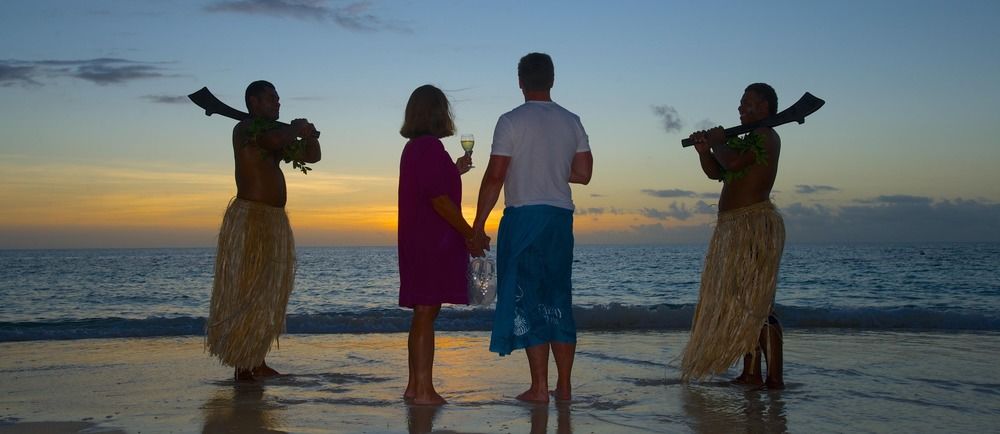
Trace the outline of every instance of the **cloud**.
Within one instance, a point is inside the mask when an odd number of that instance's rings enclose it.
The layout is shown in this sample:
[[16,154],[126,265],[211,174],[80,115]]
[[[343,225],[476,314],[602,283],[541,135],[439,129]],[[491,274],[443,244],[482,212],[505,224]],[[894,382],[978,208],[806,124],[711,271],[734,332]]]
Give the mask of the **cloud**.
[[217,1],[205,7],[206,11],[213,12],[253,14],[331,22],[350,30],[364,32],[371,32],[385,30],[407,33],[413,32],[410,28],[398,23],[387,21],[370,12],[371,6],[371,1],[359,1],[337,7],[330,7],[327,0],[237,0],[235,1]]
[[[371,3],[367,1],[356,2],[341,8],[334,9],[333,18],[335,22],[348,29],[359,31],[376,31],[386,27],[386,23],[376,16],[367,12]],[[392,28],[392,30],[401,30],[398,28]]]
[[686,197],[696,197],[697,193],[692,191],[676,189],[658,190],[648,189],[644,189],[640,191],[647,195],[655,197],[663,198]]
[[718,211],[716,205],[706,203],[706,202],[700,200],[695,203],[694,212],[698,214],[717,214]]
[[333,10],[323,5],[326,1],[318,0],[242,0],[238,1],[219,1],[204,8],[211,12],[232,12],[250,14],[285,16],[307,19],[320,19],[331,14]]
[[33,78],[36,72],[36,68],[32,65],[21,65],[8,63],[11,61],[0,61],[0,87],[9,87],[16,84],[20,84],[25,86],[30,85],[39,85],[42,84]]
[[120,59],[96,59],[81,64],[69,72],[70,76],[89,81],[100,85],[117,84],[139,79],[156,78],[167,76],[158,67],[147,64],[142,64]]
[[35,61],[13,60],[0,60],[0,87],[7,87],[17,84],[25,86],[30,85],[43,85],[43,79],[52,78],[69,77],[85,80],[100,85],[121,84],[136,80],[166,77],[174,76],[161,66],[164,62],[146,62],[117,58],[97,58],[84,60],[43,60]]
[[626,230],[603,231],[575,234],[574,236],[579,244],[638,244],[705,243],[711,235],[712,229],[709,225],[686,226],[668,227],[661,223],[632,225]]
[[[953,199],[932,199],[919,196],[901,195],[885,195],[874,199],[843,206],[795,203],[778,206],[785,222],[787,243],[867,243],[1000,242],[1000,204],[983,200]],[[687,224],[665,223],[639,224],[624,230],[593,231],[576,236],[579,243],[620,244],[707,243],[711,234],[714,218],[706,221],[692,218],[695,214],[709,214],[718,211],[712,206],[700,201],[695,206],[688,208],[674,204],[667,210],[647,208],[631,212],[661,221],[689,216]]]
[[690,210],[684,203],[672,202],[667,210],[661,210],[650,208],[644,208],[638,212],[640,215],[657,220],[664,220],[671,218],[683,221],[688,219],[697,214],[715,214],[716,210],[713,206],[699,200]]
[[621,215],[629,213],[623,209],[612,207],[590,207],[588,208],[576,208],[575,214],[580,215],[594,215],[594,216],[607,214],[616,215]]
[[154,103],[171,104],[185,104],[191,102],[188,96],[160,95],[145,95],[140,98],[150,101]]
[[592,207],[590,208],[578,208],[575,210],[575,214],[580,215],[601,215],[605,213],[605,208],[600,208]]
[[800,194],[806,194],[823,193],[830,192],[839,191],[839,189],[831,186],[821,185],[795,185],[796,192]]
[[717,199],[722,195],[718,192],[710,192],[698,193],[693,191],[677,189],[656,190],[654,189],[642,189],[641,193],[651,196],[661,198],[684,198],[688,197],[692,198]]
[[696,124],[695,127],[696,130],[707,130],[719,126],[719,124],[709,119],[703,119]]
[[651,106],[653,113],[662,119],[664,129],[669,133],[678,131],[684,126],[677,111],[673,107],[666,105],[656,105]]
[[907,205],[927,205],[933,202],[932,198],[921,196],[903,195],[882,195],[872,199],[859,199],[855,202],[869,204],[884,204]]
[[[644,216],[652,219],[661,220],[666,220],[673,215],[667,211],[663,211],[651,208],[644,208],[638,212]],[[681,218],[683,219],[687,217]]]
[[820,205],[809,206],[797,203],[782,208],[789,239],[804,242],[852,241],[857,242],[879,242],[1000,241],[1000,228],[997,224],[1000,219],[1000,204],[961,199],[935,201],[926,197],[903,195],[889,195],[870,200],[858,200],[859,205],[842,206],[837,208]]

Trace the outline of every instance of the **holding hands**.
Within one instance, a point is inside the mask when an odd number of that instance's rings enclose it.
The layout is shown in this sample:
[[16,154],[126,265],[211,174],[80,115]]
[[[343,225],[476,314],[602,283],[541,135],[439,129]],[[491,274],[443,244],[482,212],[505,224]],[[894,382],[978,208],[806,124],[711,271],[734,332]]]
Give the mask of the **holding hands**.
[[485,234],[485,232],[481,230],[474,230],[473,234],[471,238],[466,239],[466,246],[471,256],[476,257],[485,257],[485,251],[490,250],[490,244],[491,238]]

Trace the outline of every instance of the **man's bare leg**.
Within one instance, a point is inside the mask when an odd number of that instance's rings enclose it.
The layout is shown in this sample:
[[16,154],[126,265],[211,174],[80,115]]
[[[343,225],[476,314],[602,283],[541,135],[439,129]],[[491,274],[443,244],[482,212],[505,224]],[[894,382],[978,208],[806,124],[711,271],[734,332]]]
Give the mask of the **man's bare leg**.
[[769,389],[785,389],[782,372],[783,370],[783,332],[780,324],[774,315],[770,315],[762,333],[766,335],[762,338],[767,368],[767,376],[764,385]]
[[550,345],[547,343],[526,348],[525,350],[528,360],[531,379],[531,386],[528,390],[517,396],[518,400],[530,402],[545,403],[549,402],[549,397],[547,383],[547,376],[548,358]]
[[758,345],[752,352],[745,355],[743,363],[743,370],[741,374],[732,380],[733,383],[746,385],[759,386],[763,384],[763,378],[761,370],[761,356],[762,352],[760,346],[766,332],[762,329]]
[[235,368],[234,377],[235,381],[240,382],[250,382],[254,381],[253,369],[239,368]]
[[439,405],[447,403],[434,389],[432,375],[435,345],[434,338],[434,322],[440,310],[441,304],[435,305],[415,305],[408,343],[409,350],[412,355],[413,371],[411,378],[413,385],[412,390],[408,387],[407,391],[412,391],[413,395],[411,403],[419,405]]
[[573,364],[575,356],[575,343],[561,343],[553,342],[551,345],[557,369],[558,377],[555,392],[555,397],[557,401],[566,401],[571,400],[572,396],[571,383],[571,376]]

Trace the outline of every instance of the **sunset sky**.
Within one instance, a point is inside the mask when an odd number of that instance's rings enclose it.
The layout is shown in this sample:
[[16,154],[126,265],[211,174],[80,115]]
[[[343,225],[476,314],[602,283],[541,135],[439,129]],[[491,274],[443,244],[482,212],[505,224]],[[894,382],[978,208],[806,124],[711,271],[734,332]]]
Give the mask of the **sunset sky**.
[[[275,84],[282,99],[282,120],[305,116],[322,131],[323,159],[308,176],[284,166],[289,190],[288,210],[299,245],[394,245],[399,154],[405,141],[398,133],[406,100],[413,89],[428,82],[444,89],[452,102],[459,132],[476,134],[475,168],[463,177],[463,213],[471,220],[497,117],[524,101],[517,86],[516,62],[532,50],[551,54],[557,71],[553,99],[582,117],[596,159],[592,183],[574,187],[577,243],[705,243],[721,185],[703,177],[694,150],[678,142],[697,128],[738,124],[737,104],[746,84],[763,80],[776,88],[782,110],[808,91],[828,102],[804,124],[779,127],[784,144],[773,199],[785,215],[789,242],[1000,241],[1000,140],[994,130],[1000,123],[1000,1],[706,1],[386,1],[264,0],[75,1],[4,0],[0,23],[0,248],[213,246],[224,208],[235,192],[230,134],[234,122],[218,116],[207,117],[185,97],[205,85],[228,104],[244,110],[243,92],[248,82],[263,78]],[[456,136],[443,141],[455,158],[462,153]]]

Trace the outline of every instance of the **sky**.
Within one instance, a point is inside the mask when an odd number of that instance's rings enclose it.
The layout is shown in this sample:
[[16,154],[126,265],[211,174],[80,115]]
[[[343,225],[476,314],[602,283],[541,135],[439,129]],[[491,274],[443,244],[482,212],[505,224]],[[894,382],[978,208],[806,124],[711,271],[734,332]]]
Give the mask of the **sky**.
[[[802,124],[779,126],[783,147],[772,199],[784,214],[789,243],[1000,241],[1000,140],[992,130],[1000,123],[1000,1],[863,1],[552,1],[120,0],[6,0],[0,9],[0,249],[175,247],[213,246],[226,204],[235,194],[230,136],[234,121],[205,114],[185,97],[206,85],[221,99],[242,110],[245,85],[260,78],[273,82],[282,98],[282,119],[307,118],[322,131],[323,158],[307,176],[284,165],[289,194],[287,207],[299,246],[394,245],[399,154],[406,141],[398,133],[407,99],[414,88],[430,83],[444,90],[451,100],[459,134],[476,134],[475,168],[463,176],[463,213],[471,220],[497,117],[524,102],[515,78],[518,58],[533,51],[551,54],[557,71],[552,99],[582,117],[596,161],[590,185],[573,185],[576,241],[581,244],[705,243],[711,231],[721,184],[703,176],[694,149],[680,147],[680,140],[699,128],[738,125],[737,106],[746,84],[766,81],[777,90],[781,110],[809,91],[827,104]],[[454,158],[462,155],[457,136],[442,140]],[[496,208],[487,227],[494,235],[501,211]]]

